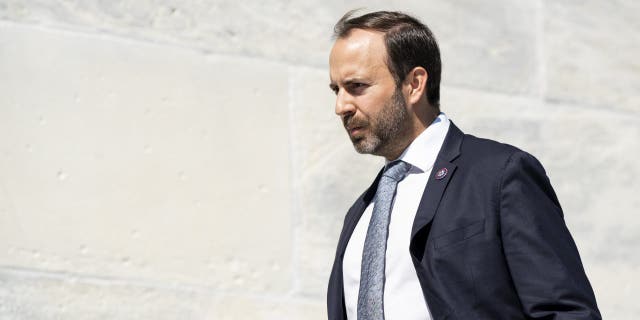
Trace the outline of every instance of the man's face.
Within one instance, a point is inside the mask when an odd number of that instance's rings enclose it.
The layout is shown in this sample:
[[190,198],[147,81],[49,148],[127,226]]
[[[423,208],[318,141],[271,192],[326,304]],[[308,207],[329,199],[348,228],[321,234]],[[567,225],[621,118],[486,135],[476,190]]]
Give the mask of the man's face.
[[358,152],[384,156],[388,159],[395,157],[406,146],[404,142],[408,134],[407,124],[409,116],[403,94],[396,86],[394,79],[389,70],[386,63],[386,49],[382,33],[354,28],[347,37],[338,39],[332,49],[330,56],[330,87],[337,94],[335,109],[336,114],[340,116],[354,146]]

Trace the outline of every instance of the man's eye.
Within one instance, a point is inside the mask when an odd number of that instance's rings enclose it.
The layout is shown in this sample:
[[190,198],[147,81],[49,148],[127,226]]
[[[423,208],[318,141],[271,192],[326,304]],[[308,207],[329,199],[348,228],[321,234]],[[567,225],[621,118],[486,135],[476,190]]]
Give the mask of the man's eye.
[[349,91],[354,94],[358,94],[360,93],[368,87],[368,85],[364,83],[354,83],[349,86]]

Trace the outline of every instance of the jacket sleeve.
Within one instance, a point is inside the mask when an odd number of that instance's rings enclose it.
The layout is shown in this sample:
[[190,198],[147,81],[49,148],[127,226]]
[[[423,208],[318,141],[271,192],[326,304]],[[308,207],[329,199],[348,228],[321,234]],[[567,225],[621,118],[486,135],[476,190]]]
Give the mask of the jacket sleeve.
[[601,319],[593,291],[584,271],[577,248],[565,224],[561,207],[542,166],[533,156],[521,151],[515,151],[505,166],[500,187],[500,230],[504,252],[514,285],[521,302],[524,314],[531,319],[567,320],[572,319]]

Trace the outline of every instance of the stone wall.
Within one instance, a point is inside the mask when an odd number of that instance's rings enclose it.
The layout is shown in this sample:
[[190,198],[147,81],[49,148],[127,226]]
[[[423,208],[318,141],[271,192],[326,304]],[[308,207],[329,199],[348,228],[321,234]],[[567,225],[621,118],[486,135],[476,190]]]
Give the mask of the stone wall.
[[386,1],[198,1],[0,0],[0,319],[325,319],[325,286],[344,212],[381,166],[381,159],[355,154],[333,110],[333,95],[328,88],[327,60],[333,23],[349,8],[404,10],[426,21],[439,39],[444,63],[442,109],[466,132],[516,145],[539,157],[557,191],[605,319],[634,319],[640,311],[634,295],[640,284],[640,196],[640,62],[640,5],[633,1],[469,1],[397,1],[389,8]]

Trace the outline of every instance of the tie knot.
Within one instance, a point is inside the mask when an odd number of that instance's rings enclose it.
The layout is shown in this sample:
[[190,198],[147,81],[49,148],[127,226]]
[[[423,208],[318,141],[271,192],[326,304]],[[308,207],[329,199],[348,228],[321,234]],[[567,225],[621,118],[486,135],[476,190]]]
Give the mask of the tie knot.
[[386,167],[383,176],[390,178],[397,182],[401,181],[407,174],[411,168],[410,164],[401,160],[397,160],[390,162]]

